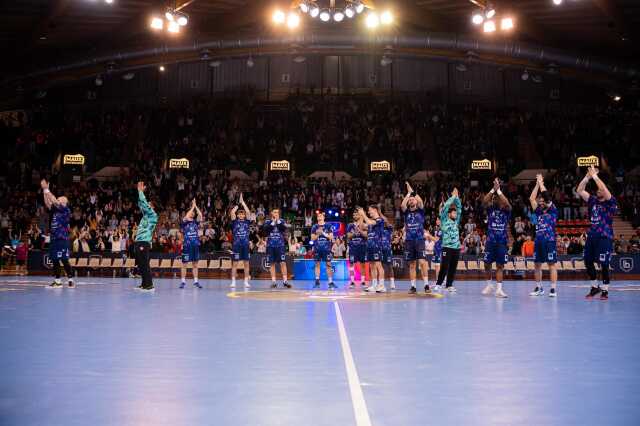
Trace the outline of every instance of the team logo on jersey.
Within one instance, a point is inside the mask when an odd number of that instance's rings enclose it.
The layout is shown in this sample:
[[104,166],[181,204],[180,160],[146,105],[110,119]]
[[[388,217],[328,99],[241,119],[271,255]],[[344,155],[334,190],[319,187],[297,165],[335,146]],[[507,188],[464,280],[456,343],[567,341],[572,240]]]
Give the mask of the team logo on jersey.
[[625,272],[631,272],[634,268],[634,263],[633,258],[627,257],[622,257],[624,258],[620,258],[619,265],[621,270]]

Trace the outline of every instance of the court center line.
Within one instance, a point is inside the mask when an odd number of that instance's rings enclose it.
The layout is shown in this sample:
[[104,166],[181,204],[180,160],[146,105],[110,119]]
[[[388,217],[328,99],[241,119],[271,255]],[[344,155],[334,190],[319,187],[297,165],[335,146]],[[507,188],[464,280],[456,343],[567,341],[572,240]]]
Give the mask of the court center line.
[[358,375],[347,336],[338,301],[334,301],[334,305],[337,319],[338,328],[345,364],[352,402],[357,426],[371,426],[371,422]]

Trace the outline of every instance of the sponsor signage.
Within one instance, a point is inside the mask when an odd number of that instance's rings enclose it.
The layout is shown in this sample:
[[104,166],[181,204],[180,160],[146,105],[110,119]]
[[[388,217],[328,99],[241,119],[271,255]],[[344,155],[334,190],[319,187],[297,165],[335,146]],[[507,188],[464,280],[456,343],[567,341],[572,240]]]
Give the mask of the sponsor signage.
[[85,161],[85,157],[81,154],[65,154],[63,158],[63,164],[66,165],[84,165]]
[[599,167],[599,159],[597,156],[593,155],[592,156],[584,157],[578,157],[577,160],[577,165],[580,167],[588,167],[590,166]]
[[190,167],[190,161],[186,158],[173,158],[169,160],[169,168],[174,169],[189,169]]
[[471,164],[471,169],[474,170],[492,170],[492,163],[490,160],[486,159],[481,159],[483,160],[473,160]]
[[278,160],[276,161],[271,161],[270,164],[270,171],[290,171],[290,162],[286,160]]
[[375,161],[370,163],[370,171],[375,172],[390,172],[391,170],[391,165],[389,161]]

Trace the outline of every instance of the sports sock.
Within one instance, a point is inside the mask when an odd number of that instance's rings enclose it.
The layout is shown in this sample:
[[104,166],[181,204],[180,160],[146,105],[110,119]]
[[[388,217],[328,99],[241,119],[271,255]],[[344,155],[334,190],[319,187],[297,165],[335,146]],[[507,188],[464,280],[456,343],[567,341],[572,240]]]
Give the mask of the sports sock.
[[599,285],[597,281],[598,280],[591,280],[591,287],[597,288],[598,286],[599,288]]
[[602,289],[603,291],[607,291],[608,293],[609,289],[609,285],[608,284],[604,284],[603,286],[602,284]]
[[492,284],[493,286],[493,283],[491,279],[487,279],[489,280],[486,280],[487,285],[491,286]]
[[496,289],[497,291],[501,291],[502,289],[502,282],[496,282]]
[[390,283],[393,284],[395,284],[395,277],[391,277],[390,279]]
[[415,289],[416,285],[416,281],[417,280],[413,279],[411,281],[411,287],[414,287]]
[[232,277],[231,282],[234,286],[236,283],[236,278],[234,277]]
[[379,279],[379,285],[382,287],[384,287],[384,278],[380,278],[382,279]]
[[429,284],[429,282],[428,277],[424,277],[423,280],[425,286]]

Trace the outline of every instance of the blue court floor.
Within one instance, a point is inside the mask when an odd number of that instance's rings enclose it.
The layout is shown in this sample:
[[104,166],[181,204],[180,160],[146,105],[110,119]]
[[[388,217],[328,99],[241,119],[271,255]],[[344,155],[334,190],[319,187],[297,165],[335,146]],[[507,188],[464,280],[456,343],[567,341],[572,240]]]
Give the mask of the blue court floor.
[[[404,297],[409,283],[400,282],[397,296],[371,295],[355,300],[351,298],[356,292],[266,292],[268,281],[254,282],[252,293],[230,298],[226,280],[203,280],[204,289],[178,289],[176,280],[156,280],[157,292],[145,295],[133,290],[136,281],[127,279],[80,278],[76,289],[47,290],[48,277],[4,277],[0,279],[0,425],[120,425],[329,425],[333,426],[430,425],[640,425],[640,282],[618,282],[608,301],[583,299],[587,289],[584,282],[560,282],[558,299],[528,297],[532,282],[507,282],[508,300],[480,296],[483,282],[458,282],[459,293],[438,298]],[[296,289],[309,288],[310,282],[293,282]]]

